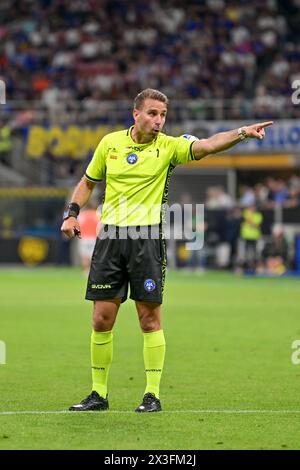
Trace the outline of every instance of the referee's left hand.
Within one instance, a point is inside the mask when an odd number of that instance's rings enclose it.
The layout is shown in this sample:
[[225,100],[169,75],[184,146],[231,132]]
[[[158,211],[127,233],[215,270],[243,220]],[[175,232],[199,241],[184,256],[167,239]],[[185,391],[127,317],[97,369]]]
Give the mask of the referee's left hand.
[[81,235],[80,226],[78,220],[74,217],[69,217],[68,219],[64,220],[64,221],[61,227],[61,231],[70,239],[75,237],[76,236],[81,239]]
[[257,123],[249,126],[245,126],[246,134],[247,132],[247,137],[251,138],[262,139],[265,137],[265,132],[264,128],[269,126],[273,124],[273,121],[267,121],[265,122]]

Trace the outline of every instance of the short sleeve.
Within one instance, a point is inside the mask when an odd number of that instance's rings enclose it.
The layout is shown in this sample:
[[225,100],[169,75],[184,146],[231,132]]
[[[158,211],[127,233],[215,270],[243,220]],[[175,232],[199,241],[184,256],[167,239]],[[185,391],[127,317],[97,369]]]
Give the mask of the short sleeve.
[[185,164],[195,160],[195,158],[192,151],[192,146],[194,142],[198,138],[190,139],[184,136],[179,136],[181,137],[174,138],[175,148],[174,154],[172,160],[172,164],[177,165],[181,164]]
[[93,157],[88,166],[86,170],[85,176],[91,181],[98,182],[104,179],[106,172],[106,157],[107,151],[106,138],[104,137],[100,142],[97,147],[94,153]]

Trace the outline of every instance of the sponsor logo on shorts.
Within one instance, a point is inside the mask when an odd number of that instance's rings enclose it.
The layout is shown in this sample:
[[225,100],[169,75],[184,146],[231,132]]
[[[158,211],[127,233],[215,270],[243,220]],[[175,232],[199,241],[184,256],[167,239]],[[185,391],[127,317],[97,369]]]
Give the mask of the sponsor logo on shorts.
[[152,292],[156,287],[156,285],[155,281],[151,279],[147,279],[144,283],[144,287],[147,292]]
[[109,284],[92,284],[92,289],[110,289],[113,287]]
[[128,155],[126,159],[129,164],[135,164],[137,162],[138,158],[138,156],[134,153],[132,153]]

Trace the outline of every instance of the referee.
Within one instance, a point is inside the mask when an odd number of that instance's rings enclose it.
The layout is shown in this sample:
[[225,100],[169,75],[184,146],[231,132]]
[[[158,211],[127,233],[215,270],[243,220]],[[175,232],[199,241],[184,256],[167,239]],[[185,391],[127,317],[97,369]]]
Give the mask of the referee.
[[101,219],[102,227],[95,246],[86,291],[86,299],[93,301],[93,329],[91,337],[92,392],[80,403],[69,407],[70,411],[108,410],[109,406],[107,395],[108,374],[113,355],[113,328],[121,303],[127,299],[128,283],[130,286],[130,298],[134,300],[144,338],[143,352],[146,376],[146,387],[142,402],[134,411],[139,412],[156,412],[161,410],[159,389],[165,354],[165,338],[161,323],[161,312],[166,266],[166,251],[161,229],[162,217],[162,208],[167,201],[170,176],[175,167],[227,149],[247,138],[263,139],[265,133],[264,128],[271,125],[272,121],[264,122],[217,134],[207,139],[190,139],[170,137],[161,132],[166,120],[168,100],[164,94],[155,89],[145,89],[135,97],[133,113],[134,125],[128,129],[107,134],[100,142],[88,167],[85,174],[75,189],[66,211],[61,229],[69,238],[80,235],[80,227],[77,217],[80,210],[88,201],[96,184],[106,178],[106,189]]

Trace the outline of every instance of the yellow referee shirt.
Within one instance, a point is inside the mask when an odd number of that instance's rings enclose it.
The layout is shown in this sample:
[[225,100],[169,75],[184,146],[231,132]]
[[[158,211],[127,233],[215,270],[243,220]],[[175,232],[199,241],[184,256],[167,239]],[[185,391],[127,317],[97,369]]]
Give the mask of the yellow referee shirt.
[[138,144],[131,139],[131,128],[107,134],[100,142],[86,171],[86,177],[93,182],[99,182],[106,177],[106,190],[101,219],[102,223],[120,226],[154,225],[161,223],[162,211],[162,205],[167,202],[169,184],[171,173],[178,164],[185,164],[194,159],[191,147],[193,142],[182,137],[177,138],[160,133],[153,141],[143,144]]

